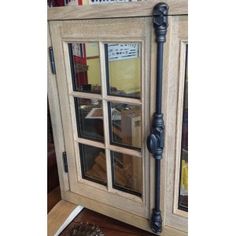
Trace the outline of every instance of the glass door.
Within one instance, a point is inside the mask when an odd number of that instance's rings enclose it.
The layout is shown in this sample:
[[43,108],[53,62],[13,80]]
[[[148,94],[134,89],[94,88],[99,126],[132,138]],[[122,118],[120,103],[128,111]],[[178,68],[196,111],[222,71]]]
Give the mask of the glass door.
[[[72,95],[75,105],[72,113],[75,113],[76,123],[77,137],[82,178],[108,187],[106,164],[110,165],[112,180],[112,188],[142,197],[142,169],[141,146],[142,134],[141,136],[142,120],[142,103],[140,102],[141,88],[141,44],[132,42],[114,43],[101,43],[100,48],[103,52],[104,59],[100,57],[98,42],[84,43],[75,42],[68,43],[73,91]],[[106,73],[104,77],[101,76],[101,58],[105,62],[103,66]],[[107,145],[104,144],[106,139]],[[127,101],[123,100],[127,97]]]
[[149,156],[146,146],[146,139],[149,123],[149,94],[150,86],[148,82],[150,72],[148,61],[150,55],[151,19],[147,18],[125,19],[96,20],[76,21],[58,21],[50,22],[50,27],[57,71],[58,88],[61,107],[62,119],[69,170],[68,170],[70,191],[77,194],[94,200],[132,213],[145,218],[149,218]]

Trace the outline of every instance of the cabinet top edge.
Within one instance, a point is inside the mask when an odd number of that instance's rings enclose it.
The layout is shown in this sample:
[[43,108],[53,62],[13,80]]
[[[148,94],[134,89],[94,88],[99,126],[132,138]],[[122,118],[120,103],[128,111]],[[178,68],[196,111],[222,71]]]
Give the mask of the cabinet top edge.
[[[153,7],[158,3],[162,1],[158,0],[152,0],[150,1],[132,2],[122,3],[104,4],[98,5],[72,6],[58,7],[48,8],[48,21],[57,20],[72,20],[93,19],[119,18],[134,17],[145,17],[152,16]],[[188,15],[188,0],[167,0],[163,1],[169,5],[169,15]]]

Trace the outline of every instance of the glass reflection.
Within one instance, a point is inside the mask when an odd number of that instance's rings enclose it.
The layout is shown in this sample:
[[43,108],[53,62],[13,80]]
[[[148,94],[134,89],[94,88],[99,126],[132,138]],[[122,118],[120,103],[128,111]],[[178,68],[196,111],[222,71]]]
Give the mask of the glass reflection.
[[101,81],[100,62],[99,47],[98,43],[77,43],[73,42],[68,44],[69,48],[70,56],[71,67],[72,77],[73,90],[83,92],[96,93],[101,94]]
[[104,45],[105,47],[106,65],[107,85],[108,83],[107,89],[108,94],[118,96],[136,98],[140,98],[141,94],[141,43],[109,43]]
[[120,190],[140,196],[142,196],[142,160],[141,158],[129,155],[116,152],[111,152],[111,156],[113,180],[113,187]]
[[75,104],[76,118],[77,124],[78,136],[83,138],[87,138],[99,141],[103,141],[104,140],[103,119],[103,115],[102,104],[101,100],[92,99],[94,100],[88,99],[74,97]]
[[106,167],[106,163],[105,150],[103,149],[87,145],[81,144],[79,144],[80,151],[80,155],[82,168],[82,172],[83,178],[90,180],[94,182],[100,183],[104,185],[106,185],[107,181]]
[[127,146],[131,148],[141,148],[141,106],[137,105],[132,105],[119,103],[115,103],[109,102],[108,105],[109,103],[110,131],[111,143],[116,144],[122,145],[123,146]]

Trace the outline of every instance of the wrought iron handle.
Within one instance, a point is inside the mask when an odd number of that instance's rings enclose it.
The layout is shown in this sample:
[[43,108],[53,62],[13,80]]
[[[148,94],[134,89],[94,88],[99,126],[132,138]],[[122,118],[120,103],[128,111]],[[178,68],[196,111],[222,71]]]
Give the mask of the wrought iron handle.
[[150,134],[147,138],[147,147],[149,151],[155,159],[155,206],[152,213],[151,220],[151,227],[153,232],[158,233],[162,232],[162,220],[160,208],[160,176],[161,178],[160,171],[161,171],[160,166],[160,162],[162,158],[162,155],[164,147],[164,124],[163,115],[161,111],[162,103],[162,85],[163,63],[163,53],[164,49],[163,47],[166,40],[166,36],[168,24],[168,4],[161,2],[156,5],[153,9],[153,26],[155,30],[156,39],[157,45],[157,62],[156,67],[157,65],[156,84],[156,111],[153,116],[152,128]]
[[152,129],[150,134],[147,139],[147,146],[150,153],[152,153],[152,154],[154,158],[159,160],[162,158],[162,154],[164,146],[164,125],[163,114],[160,114],[154,113]]

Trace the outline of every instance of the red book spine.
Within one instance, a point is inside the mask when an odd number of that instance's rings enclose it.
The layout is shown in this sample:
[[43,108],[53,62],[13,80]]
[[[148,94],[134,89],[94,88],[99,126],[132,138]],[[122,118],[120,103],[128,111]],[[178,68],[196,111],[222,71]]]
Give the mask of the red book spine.
[[64,6],[64,0],[54,0],[55,4],[55,6]]

